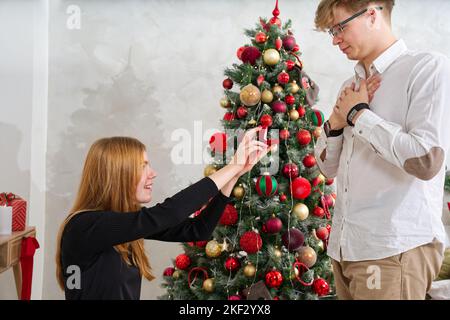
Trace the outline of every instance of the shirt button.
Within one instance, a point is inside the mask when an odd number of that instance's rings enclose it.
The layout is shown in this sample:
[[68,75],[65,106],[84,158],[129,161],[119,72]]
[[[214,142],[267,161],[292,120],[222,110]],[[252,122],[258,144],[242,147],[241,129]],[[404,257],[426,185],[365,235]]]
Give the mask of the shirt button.
[[347,190],[349,189],[345,188],[345,192],[349,191]]
[[363,131],[361,130],[360,129],[359,134],[363,134]]

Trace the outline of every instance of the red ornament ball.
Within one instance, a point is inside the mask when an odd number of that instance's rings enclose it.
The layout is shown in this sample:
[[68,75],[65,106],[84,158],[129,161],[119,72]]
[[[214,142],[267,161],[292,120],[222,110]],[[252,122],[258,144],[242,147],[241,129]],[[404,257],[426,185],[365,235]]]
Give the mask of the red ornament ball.
[[291,228],[283,234],[282,239],[282,241],[285,247],[290,251],[295,251],[299,249],[304,243],[304,234],[299,230],[295,228]]
[[290,138],[290,134],[289,130],[285,129],[281,129],[283,130],[280,130],[279,136],[281,140],[286,140]]
[[278,184],[275,178],[272,176],[268,174],[264,174],[258,178],[255,184],[255,187],[257,192],[259,196],[264,197],[270,197],[276,194],[278,190]]
[[202,248],[206,247],[206,246],[208,242],[209,241],[196,241],[195,244],[197,247]]
[[295,66],[295,61],[289,60],[287,61],[286,62],[286,63],[288,71],[294,70],[293,69]]
[[281,49],[282,45],[282,40],[278,37],[275,41],[275,46],[278,51]]
[[255,47],[251,46],[250,47],[246,47],[242,53],[241,58],[241,59],[244,63],[248,63],[252,65],[253,65],[257,62],[255,61],[261,57],[261,53],[259,49]]
[[238,220],[238,213],[236,209],[233,205],[227,204],[220,219],[220,223],[221,225],[230,226],[236,224],[236,223]]
[[225,262],[225,269],[232,272],[238,270],[240,266],[240,263],[238,259],[234,257],[229,257]]
[[293,50],[296,44],[296,41],[294,37],[292,36],[286,36],[283,40],[283,46],[285,50],[289,51]]
[[173,277],[172,276],[175,271],[175,268],[171,267],[169,267],[165,269],[163,273],[163,276]]
[[176,267],[181,270],[185,270],[190,266],[191,262],[191,261],[190,257],[185,254],[181,254],[176,257],[175,262]]
[[272,107],[273,112],[278,113],[285,113],[287,108],[285,102],[284,102],[280,100],[275,100],[271,105],[271,109]]
[[276,25],[280,28],[281,28],[281,24],[282,24],[280,19],[277,17],[272,17],[269,21],[270,24],[272,25]]
[[214,133],[216,134],[212,135],[209,141],[210,146],[212,151],[215,152],[219,153],[223,153],[225,152],[227,147],[227,142],[226,144],[227,137],[225,133]]
[[232,121],[235,119],[235,115],[232,112],[228,112],[224,114],[223,120],[226,121]]
[[238,295],[233,295],[229,297],[228,300],[241,300],[241,297]]
[[283,71],[278,75],[277,80],[278,78],[278,83],[282,84],[286,84],[288,83],[290,78],[288,73],[287,73],[284,71]]
[[263,128],[267,128],[273,125],[273,121],[272,117],[268,114],[264,114],[260,119],[260,123]]
[[323,218],[325,216],[325,212],[323,208],[317,206],[317,207],[314,208],[313,213],[316,216],[320,218]]
[[334,183],[334,179],[326,179],[326,185],[332,185]]
[[238,49],[236,54],[239,60],[242,60],[242,55],[243,51],[247,48],[244,46],[242,47],[241,47]]
[[248,254],[252,254],[257,253],[261,249],[263,244],[261,236],[257,233],[253,231],[246,231],[241,237],[239,243],[242,250],[247,252]]
[[306,179],[302,177],[299,177],[292,181],[291,185],[292,195],[295,199],[299,200],[303,200],[307,198],[310,195],[311,191],[311,186],[310,182]]
[[265,280],[266,285],[271,288],[277,288],[282,285],[283,279],[282,274],[277,270],[273,270],[266,273]]
[[319,239],[324,241],[328,239],[329,235],[329,233],[326,227],[321,227],[316,230],[316,234]]
[[314,167],[316,164],[316,160],[314,156],[312,155],[308,155],[304,157],[303,162],[304,166],[308,168]]
[[248,109],[246,107],[242,106],[240,106],[237,110],[237,117],[241,119],[247,117],[248,113]]
[[296,178],[299,176],[299,170],[298,166],[294,163],[289,163],[285,165],[284,166],[282,170],[283,175],[287,178],[295,179]]
[[321,278],[318,278],[314,280],[312,287],[313,287],[313,291],[319,296],[324,296],[328,294],[330,289],[329,288],[329,284],[325,280]]
[[291,105],[293,105],[295,102],[295,97],[291,95],[287,95],[285,98],[285,100],[286,104]]
[[287,200],[287,196],[284,194],[280,194],[279,198],[280,202],[286,202]]
[[304,146],[309,144],[311,142],[312,136],[311,138],[311,134],[308,130],[302,129],[297,132],[297,139],[300,144]]
[[300,118],[305,116],[306,112],[306,110],[303,106],[299,106],[299,109],[298,107],[297,111],[299,114],[299,116]]
[[224,80],[223,83],[223,87],[228,90],[232,89],[233,85],[233,81],[230,79],[228,78]]
[[266,42],[267,38],[267,35],[263,32],[258,32],[255,36],[255,41],[258,43],[262,43]]
[[283,226],[282,221],[277,217],[273,217],[268,220],[267,220],[265,224],[267,233],[271,234],[275,234],[281,231]]
[[298,44],[295,44],[295,45],[292,50],[292,52],[296,52],[300,51],[300,48]]

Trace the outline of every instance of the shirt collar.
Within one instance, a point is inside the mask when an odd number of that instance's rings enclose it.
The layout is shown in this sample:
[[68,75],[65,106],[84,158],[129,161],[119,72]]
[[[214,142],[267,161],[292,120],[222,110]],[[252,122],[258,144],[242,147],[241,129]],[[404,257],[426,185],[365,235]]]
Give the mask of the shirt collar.
[[[393,45],[383,52],[373,63],[370,68],[370,77],[376,72],[381,74],[393,63],[402,55],[408,50],[408,49],[404,41],[401,39],[396,41]],[[355,67],[355,73],[362,79],[366,78],[365,74],[365,70],[363,65],[360,61]]]

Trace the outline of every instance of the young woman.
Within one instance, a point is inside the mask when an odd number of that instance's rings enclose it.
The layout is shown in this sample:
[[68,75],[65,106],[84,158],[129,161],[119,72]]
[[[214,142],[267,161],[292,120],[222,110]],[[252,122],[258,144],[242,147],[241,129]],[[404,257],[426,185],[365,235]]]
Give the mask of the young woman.
[[[56,260],[57,270],[57,279],[61,288],[65,290],[66,299],[140,299],[141,278],[154,279],[144,247],[143,239],[152,239],[183,242],[209,239],[228,201],[233,187],[239,177],[250,170],[270,149],[267,145],[254,139],[261,128],[255,128],[246,133],[230,163],[210,176],[202,179],[159,204],[149,208],[140,205],[150,202],[154,179],[157,175],[149,165],[145,146],[135,138],[117,137],[100,139],[91,146],[86,159],[77,196],[73,207],[61,227],[58,235]],[[194,218],[189,218],[190,215],[208,202],[202,214]],[[71,278],[79,270],[80,278],[78,282]]]

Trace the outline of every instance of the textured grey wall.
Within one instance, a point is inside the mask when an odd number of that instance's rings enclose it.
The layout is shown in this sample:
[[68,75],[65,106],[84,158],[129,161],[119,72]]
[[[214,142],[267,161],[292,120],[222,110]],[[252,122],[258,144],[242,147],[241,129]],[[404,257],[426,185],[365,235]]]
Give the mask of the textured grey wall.
[[[64,297],[57,287],[54,275],[54,260],[56,231],[73,200],[84,158],[90,144],[99,137],[115,135],[130,135],[141,139],[148,147],[151,164],[159,174],[155,187],[153,204],[162,200],[201,177],[204,164],[186,165],[174,165],[170,160],[171,149],[176,143],[170,139],[173,131],[179,127],[194,133],[194,121],[202,121],[202,129],[220,128],[219,120],[224,114],[218,102],[222,95],[223,69],[237,61],[235,54],[237,48],[247,42],[242,29],[254,27],[259,16],[269,17],[273,9],[274,0],[216,1],[136,1],[67,1],[50,1],[49,58],[49,88],[48,125],[46,247],[43,299],[60,299]],[[13,104],[19,109],[8,110],[12,115],[7,122],[1,118],[0,123],[0,139],[16,139],[18,145],[0,161],[13,167],[9,180],[0,179],[0,190],[16,188],[26,196],[29,179],[26,175],[30,133],[27,128],[27,108],[31,95],[26,89],[30,70],[27,36],[5,38],[12,50],[8,61],[0,58],[1,70],[10,70],[11,74],[20,75],[16,82],[11,83],[11,78],[0,75],[1,111]],[[292,18],[294,31],[302,51],[306,70],[321,88],[319,106],[327,115],[343,80],[352,74],[352,64],[332,46],[328,35],[313,31],[314,13],[318,0],[280,0],[281,19]],[[437,50],[450,56],[450,22],[446,16],[450,11],[450,2],[445,0],[399,0],[394,15],[395,30],[412,48]],[[180,251],[180,245],[149,241],[147,246],[157,279],[151,283],[144,281],[142,299],[154,299],[163,291],[159,288],[162,271]],[[0,15],[10,16],[7,26],[18,33],[26,32],[27,11],[14,8],[1,2]],[[81,28],[74,30],[67,29],[67,7],[74,4],[81,8]],[[10,276],[0,275],[0,298],[14,298],[12,271]],[[19,123],[19,117],[26,119]]]

